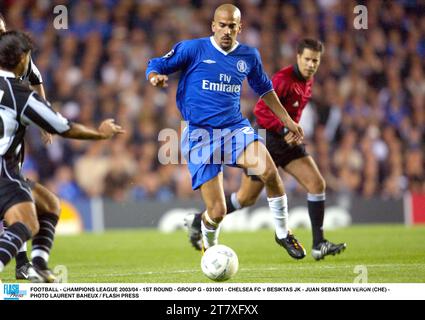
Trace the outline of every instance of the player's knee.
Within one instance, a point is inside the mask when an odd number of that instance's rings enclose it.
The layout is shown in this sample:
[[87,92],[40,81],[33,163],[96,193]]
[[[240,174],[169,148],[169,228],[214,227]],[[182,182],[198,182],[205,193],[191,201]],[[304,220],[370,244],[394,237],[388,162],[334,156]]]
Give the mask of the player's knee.
[[316,178],[318,179],[313,180],[309,187],[308,193],[317,194],[325,193],[326,187],[326,181],[321,177]]
[[59,217],[61,212],[61,207],[60,200],[57,196],[53,196],[50,201],[49,205],[49,209],[52,214],[54,214]]
[[276,168],[274,167],[268,167],[270,168],[266,168],[266,169],[261,177],[265,185],[268,185],[273,184],[277,181],[278,173]]
[[44,213],[48,213],[53,214],[59,217],[60,216],[61,208],[60,201],[58,197],[52,194],[47,198],[47,199],[44,204],[45,210],[46,212]]
[[24,223],[28,229],[29,229],[31,233],[31,237],[33,237],[37,234],[38,234],[40,226],[38,220],[34,218],[30,218],[25,220]]
[[227,212],[226,204],[224,203],[217,202],[212,206],[208,208],[207,209],[209,217],[215,222],[218,223],[220,223],[223,219]]

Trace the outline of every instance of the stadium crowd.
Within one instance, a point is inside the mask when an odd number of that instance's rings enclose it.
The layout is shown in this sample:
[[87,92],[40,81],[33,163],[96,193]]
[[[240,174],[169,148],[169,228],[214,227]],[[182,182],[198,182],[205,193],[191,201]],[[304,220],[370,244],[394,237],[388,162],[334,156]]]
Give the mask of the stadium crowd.
[[[96,126],[101,118],[114,117],[128,132],[111,142],[96,142],[66,141],[57,137],[52,144],[45,147],[36,128],[27,142],[26,175],[42,182],[62,198],[72,201],[81,197],[105,196],[119,201],[127,199],[164,199],[200,197],[191,189],[190,176],[184,164],[160,164],[157,151],[167,142],[158,141],[158,133],[166,127],[180,132],[181,118],[175,104],[177,77],[173,76],[169,88],[160,91],[147,84],[144,74],[149,58],[166,54],[176,42],[185,39],[209,36],[213,10],[222,1],[182,0],[98,0],[88,1],[66,0],[57,1],[1,0],[0,10],[6,18],[9,28],[29,31],[39,48],[32,56],[42,74],[48,100],[67,117],[87,125]],[[425,2],[417,0],[389,1],[378,0],[362,2],[368,9],[367,29],[355,29],[353,8],[361,2],[348,0],[306,0],[276,1],[247,0],[236,2],[242,10],[243,31],[238,40],[260,49],[265,68],[270,76],[279,69],[295,62],[296,41],[306,36],[321,39],[325,45],[325,53],[313,88],[313,98],[302,119],[308,150],[316,160],[327,182],[327,193],[357,194],[366,197],[400,198],[406,190],[425,193],[425,18]],[[246,84],[242,94],[242,108],[244,115],[254,121],[252,110],[258,98]],[[54,29],[54,5],[65,5],[68,10],[69,29]],[[225,191],[230,192],[239,189],[241,170],[229,167],[225,172]],[[294,181],[284,176],[285,185],[289,193],[302,192]]]

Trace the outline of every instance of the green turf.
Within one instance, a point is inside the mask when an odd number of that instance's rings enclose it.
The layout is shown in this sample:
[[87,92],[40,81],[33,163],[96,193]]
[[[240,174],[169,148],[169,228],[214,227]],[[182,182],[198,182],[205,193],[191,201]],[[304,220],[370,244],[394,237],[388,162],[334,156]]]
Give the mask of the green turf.
[[[298,261],[293,260],[279,247],[274,243],[272,231],[264,230],[256,232],[222,232],[220,242],[234,248],[238,255],[240,263],[239,273],[228,282],[277,283],[313,283],[336,282],[352,283],[357,275],[353,272],[357,265],[367,266],[368,283],[386,283],[425,282],[425,227],[410,227],[387,225],[378,226],[358,226],[326,232],[327,237],[334,242],[343,241],[348,243],[348,249],[340,255],[316,262],[309,253],[311,237],[309,230],[295,230],[297,236],[305,245],[309,254],[304,260]],[[147,283],[187,283],[210,282],[201,272],[200,267],[201,256],[189,246],[186,235],[183,231],[167,234],[151,230],[139,230],[123,231],[119,230],[100,234],[85,234],[77,236],[58,236],[55,242],[55,246],[50,262],[50,266],[65,265],[69,273],[68,281],[73,283],[116,282]],[[14,261],[5,270],[1,277],[4,282],[15,281],[13,277]]]

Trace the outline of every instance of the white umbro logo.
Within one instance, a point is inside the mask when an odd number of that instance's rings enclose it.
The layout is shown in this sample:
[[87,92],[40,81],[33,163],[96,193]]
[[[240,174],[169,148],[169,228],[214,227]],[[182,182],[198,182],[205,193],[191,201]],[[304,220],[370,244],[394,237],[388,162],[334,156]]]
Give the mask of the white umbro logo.
[[293,105],[293,107],[298,107],[299,106],[299,102],[297,100]]
[[212,64],[216,63],[216,61],[208,59],[209,60],[203,60],[203,62],[208,64]]

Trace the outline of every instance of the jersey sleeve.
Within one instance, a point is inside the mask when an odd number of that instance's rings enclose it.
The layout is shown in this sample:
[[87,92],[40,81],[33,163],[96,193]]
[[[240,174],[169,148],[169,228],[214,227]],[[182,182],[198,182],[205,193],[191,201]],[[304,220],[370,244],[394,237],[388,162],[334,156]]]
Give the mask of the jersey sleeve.
[[43,83],[43,80],[40,72],[36,65],[34,64],[32,58],[29,63],[28,72],[28,81],[29,81],[31,85],[39,85]]
[[33,92],[29,97],[26,104],[23,108],[20,116],[20,120],[22,124],[26,126],[32,124],[33,124],[52,134],[61,134],[71,129],[71,124],[69,120],[65,118],[60,114],[56,112],[50,107],[49,103],[39,96],[37,93]]
[[248,82],[251,88],[261,97],[267,93],[273,90],[272,83],[265,72],[264,72],[262,64],[260,55],[257,49],[253,49],[255,50],[255,57],[253,65],[248,75]]
[[183,41],[176,44],[171,51],[162,57],[154,58],[148,61],[148,65],[146,71],[146,79],[148,79],[149,74],[153,72],[160,74],[164,74],[168,75],[177,71],[185,68],[189,63],[191,55],[191,48],[188,41]]

